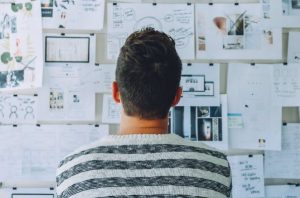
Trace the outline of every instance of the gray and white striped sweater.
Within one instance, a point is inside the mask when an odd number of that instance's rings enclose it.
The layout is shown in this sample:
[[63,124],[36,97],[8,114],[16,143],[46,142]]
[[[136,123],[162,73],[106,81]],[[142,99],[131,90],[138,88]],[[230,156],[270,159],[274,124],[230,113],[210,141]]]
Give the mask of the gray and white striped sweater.
[[230,168],[227,160],[226,155],[198,142],[193,142],[185,140],[178,136],[173,134],[163,134],[161,135],[110,135],[90,145],[81,148],[70,155],[60,162],[56,177],[58,198],[83,198],[106,197],[200,197],[219,198],[230,197],[231,187],[231,181]]

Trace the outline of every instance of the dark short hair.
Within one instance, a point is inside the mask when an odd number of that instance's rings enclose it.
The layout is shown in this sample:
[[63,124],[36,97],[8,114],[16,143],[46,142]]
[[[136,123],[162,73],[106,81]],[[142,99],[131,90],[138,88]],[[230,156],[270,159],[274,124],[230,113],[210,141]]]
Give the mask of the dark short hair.
[[171,37],[164,33],[149,27],[133,33],[128,37],[124,45],[121,49],[117,62],[116,79],[119,89],[124,110],[127,115],[132,116],[137,116],[144,119],[159,119],[164,118],[167,116],[179,86],[181,77],[182,63],[175,49],[175,42]]

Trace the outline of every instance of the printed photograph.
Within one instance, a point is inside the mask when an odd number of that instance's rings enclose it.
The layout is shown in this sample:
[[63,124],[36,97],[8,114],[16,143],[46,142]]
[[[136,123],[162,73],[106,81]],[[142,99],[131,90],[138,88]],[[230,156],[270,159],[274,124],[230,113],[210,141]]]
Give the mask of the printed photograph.
[[178,107],[180,106],[173,108],[173,119],[172,126],[171,128],[172,132],[182,137],[184,137],[184,107]]
[[53,17],[53,8],[54,0],[41,0],[41,5],[42,17]]
[[24,82],[24,70],[17,70],[15,71],[0,71],[0,88],[10,88],[17,87]]
[[292,9],[300,9],[300,0],[291,0],[292,4]]
[[202,106],[204,107],[198,107],[197,110],[197,117],[206,118],[206,117],[210,117],[210,108],[206,106]]
[[[244,13],[238,14],[227,15],[225,20],[223,17],[221,17],[222,21],[217,23],[223,32],[224,27],[225,25],[226,31],[227,34],[224,37],[223,45],[223,49],[243,49],[244,47],[244,30],[245,24],[244,26],[245,19],[244,21],[245,17],[246,11],[242,12]],[[216,23],[216,18],[215,21]]]
[[210,106],[212,107],[204,106],[201,106],[197,107],[191,107],[191,113],[190,111],[191,119],[191,135],[195,140],[202,141],[222,141],[222,113],[221,106]]
[[62,110],[64,109],[64,92],[55,90],[51,91],[50,90],[49,99],[49,109],[53,111]]

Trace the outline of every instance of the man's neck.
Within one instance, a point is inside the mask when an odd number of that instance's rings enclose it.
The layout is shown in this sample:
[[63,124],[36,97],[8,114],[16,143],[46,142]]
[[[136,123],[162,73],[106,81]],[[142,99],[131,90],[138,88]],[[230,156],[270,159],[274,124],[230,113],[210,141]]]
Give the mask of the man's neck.
[[124,113],[122,113],[121,120],[120,128],[118,134],[120,135],[139,134],[166,134],[168,130],[168,118],[162,119],[148,120],[137,117],[128,116]]

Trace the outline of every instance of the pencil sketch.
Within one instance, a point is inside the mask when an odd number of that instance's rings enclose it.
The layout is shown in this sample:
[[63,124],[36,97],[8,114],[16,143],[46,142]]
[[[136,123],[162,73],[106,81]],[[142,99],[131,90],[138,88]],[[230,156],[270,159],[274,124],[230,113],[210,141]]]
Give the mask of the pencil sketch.
[[194,54],[193,50],[194,46],[194,11],[193,6],[180,4],[159,4],[155,5],[149,4],[133,4],[119,3],[115,5],[109,2],[108,7],[108,28],[107,51],[107,57],[110,59],[116,59],[120,49],[124,42],[123,38],[135,31],[145,27],[152,27],[159,31],[163,31],[170,35],[175,41],[177,50],[182,59],[194,59]]
[[3,124],[21,124],[19,123],[34,124],[36,121],[36,111],[37,99],[35,96],[25,95],[18,95],[4,94],[0,96],[0,119],[1,117],[0,123]]

